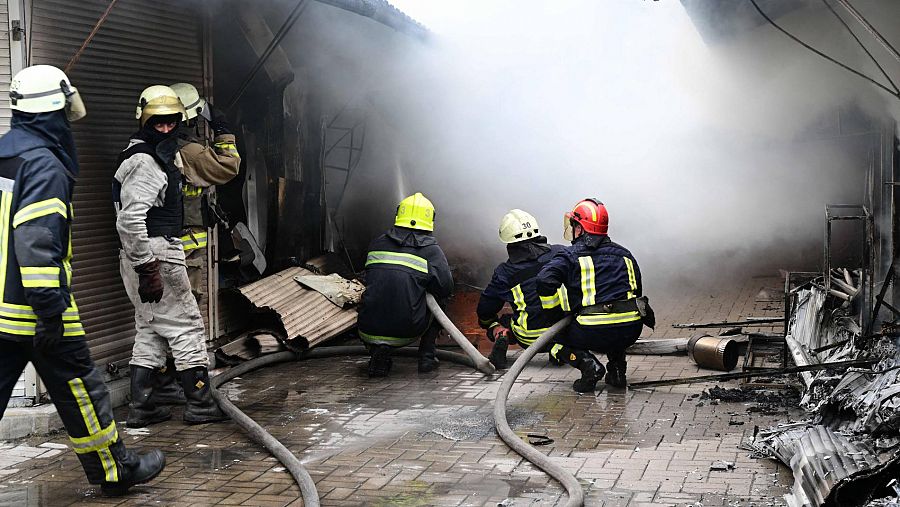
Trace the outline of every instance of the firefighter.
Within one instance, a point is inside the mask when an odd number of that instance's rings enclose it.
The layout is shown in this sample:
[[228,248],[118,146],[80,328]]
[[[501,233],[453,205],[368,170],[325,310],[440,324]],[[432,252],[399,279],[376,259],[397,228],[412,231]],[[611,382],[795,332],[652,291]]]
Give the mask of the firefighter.
[[176,130],[185,113],[177,94],[167,86],[155,85],[142,91],[136,111],[141,129],[131,136],[128,146],[120,155],[113,183],[113,200],[117,212],[116,225],[121,245],[120,272],[128,295],[135,309],[136,336],[130,364],[132,398],[126,423],[130,427],[141,427],[169,419],[171,414],[168,408],[156,405],[152,398],[159,370],[165,367],[167,350],[171,348],[177,373],[186,398],[183,420],[191,425],[227,419],[211,397],[204,325],[196,300],[192,295],[185,265],[185,256],[180,237],[183,230],[182,178]]
[[[561,245],[548,245],[546,236],[541,235],[538,223],[533,215],[518,209],[513,209],[503,216],[499,230],[500,240],[507,245],[508,260],[500,264],[495,270],[490,282],[481,294],[476,311],[482,328],[487,329],[487,336],[494,344],[488,359],[498,369],[505,369],[507,365],[507,353],[509,341],[514,341],[524,348],[528,347],[548,328],[564,316],[563,308],[558,306],[548,310],[543,309],[536,288],[536,274],[554,256],[566,248]],[[513,313],[497,317],[505,303],[509,303]]]
[[24,68],[13,77],[9,93],[12,112],[11,130],[0,139],[0,270],[0,356],[4,357],[0,371],[0,402],[5,410],[16,382],[29,361],[34,365],[49,393],[90,483],[100,484],[103,495],[122,495],[133,485],[148,482],[157,476],[165,466],[165,457],[158,449],[140,455],[126,448],[117,431],[109,395],[101,373],[92,362],[72,290],[71,198],[79,167],[69,122],[82,118],[86,112],[77,90],[60,69],[45,64]]
[[565,214],[565,235],[573,244],[552,258],[537,275],[537,288],[543,307],[549,309],[568,304],[575,318],[565,335],[557,338],[550,355],[581,370],[581,378],[574,382],[573,387],[576,392],[593,392],[605,369],[589,351],[606,353],[609,361],[605,379],[607,384],[617,387],[626,387],[626,368],[625,349],[639,338],[644,320],[652,327],[652,311],[642,295],[641,274],[636,260],[629,250],[613,242],[608,235],[608,211],[598,199],[587,198],[579,202],[572,211]]
[[[184,180],[182,186],[184,209],[184,229],[180,238],[185,252],[185,264],[192,292],[199,305],[206,292],[203,282],[203,273],[206,269],[205,254],[207,249],[210,218],[219,214],[207,212],[210,206],[215,206],[215,202],[208,202],[215,196],[210,192],[211,187],[229,182],[238,174],[241,160],[237,151],[235,138],[220,114],[214,119],[211,106],[198,92],[194,86],[188,83],[174,83],[171,87],[185,108],[186,118],[180,125],[176,134],[182,163],[181,169]],[[176,380],[174,358],[168,353],[165,367],[158,377],[159,383],[154,391],[153,401],[160,404],[183,404],[185,400],[182,390]],[[210,143],[202,133],[198,118],[203,118],[215,136]]]
[[435,353],[435,339],[439,329],[437,322],[427,310],[425,296],[427,292],[439,299],[448,297],[452,293],[453,282],[446,257],[433,236],[435,209],[431,202],[420,192],[401,200],[398,206],[394,226],[371,243],[365,265],[366,290],[359,306],[358,331],[362,341],[367,345],[371,356],[367,371],[370,377],[383,377],[388,375],[392,364],[392,349],[408,345],[420,338],[418,371],[422,373],[433,371],[439,365]]

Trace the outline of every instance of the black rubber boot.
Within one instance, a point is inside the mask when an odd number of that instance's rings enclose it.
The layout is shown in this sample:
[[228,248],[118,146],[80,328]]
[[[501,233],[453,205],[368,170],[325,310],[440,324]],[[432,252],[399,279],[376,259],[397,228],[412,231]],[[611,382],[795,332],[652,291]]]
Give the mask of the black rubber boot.
[[227,415],[222,412],[212,397],[208,369],[204,367],[194,367],[178,372],[186,399],[183,421],[188,424],[200,424],[224,421],[229,419]]
[[151,400],[156,382],[156,370],[131,364],[130,368],[131,380],[131,400],[125,426],[132,428],[139,428],[171,419],[171,411],[165,407],[158,406]]
[[368,366],[368,375],[373,378],[382,377],[387,377],[390,371],[392,364],[391,351],[391,347],[388,345],[379,344],[381,345],[372,345],[370,349],[371,357]]
[[607,372],[605,378],[606,385],[607,384],[614,387],[623,388],[627,387],[626,373],[627,371],[627,364],[624,351],[620,352],[608,353],[607,356],[609,360],[607,364]]
[[498,370],[507,368],[508,364],[507,362],[508,340],[505,336],[500,336],[495,339],[491,352],[488,357],[488,359],[493,366]]
[[428,373],[436,370],[439,366],[439,362],[436,356],[436,337],[441,328],[433,321],[432,323],[420,339],[418,350],[419,354],[418,365],[418,373]]
[[563,361],[580,370],[582,375],[580,379],[574,381],[573,388],[576,392],[583,393],[591,392],[595,391],[597,382],[604,376],[605,369],[590,352],[561,345],[555,345],[551,350],[551,356],[558,360]]
[[157,373],[157,384],[151,399],[156,405],[182,405],[186,403],[184,392],[177,380],[176,370],[173,357],[168,357],[166,366]]
[[121,496],[127,493],[132,486],[148,482],[156,478],[166,465],[165,455],[161,451],[155,449],[143,454],[139,454],[133,451],[125,449],[123,443],[119,442],[110,448],[117,462],[120,476],[118,482],[107,482],[101,483],[101,493],[105,496]]

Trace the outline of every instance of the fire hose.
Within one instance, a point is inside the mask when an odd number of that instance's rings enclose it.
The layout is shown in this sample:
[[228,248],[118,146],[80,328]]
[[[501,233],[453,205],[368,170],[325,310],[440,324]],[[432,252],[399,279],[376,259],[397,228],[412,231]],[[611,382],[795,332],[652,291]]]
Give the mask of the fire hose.
[[494,402],[494,420],[498,435],[509,447],[562,484],[570,497],[565,505],[569,507],[579,507],[584,504],[583,491],[575,476],[554,462],[548,457],[524,441],[511,430],[506,415],[506,404],[512,387],[528,362],[541,350],[562,330],[571,322],[572,316],[563,319],[553,325],[538,337],[529,347],[522,352],[504,377]]
[[[261,445],[285,466],[300,488],[304,506],[318,507],[320,503],[315,483],[299,459],[290,450],[231,402],[218,388],[225,383],[237,377],[266,366],[292,361],[369,354],[365,346],[335,346],[307,350],[300,354],[289,351],[266,355],[237,365],[211,379],[213,397],[223,411],[257,443]],[[568,506],[583,506],[583,492],[575,477],[554,463],[549,458],[521,440],[510,428],[506,416],[506,399],[516,379],[530,359],[563,328],[570,322],[567,317],[543,333],[532,346],[525,350],[515,362],[504,379],[494,404],[494,417],[499,437],[513,450],[563,484],[569,496]],[[484,371],[479,358],[486,360],[453,325],[442,311],[433,310],[434,315],[458,343],[460,335],[468,346],[463,348],[470,356],[442,350],[435,351],[439,359],[475,368]],[[410,347],[397,349],[396,353],[402,356],[418,357],[418,349]],[[429,295],[428,300],[436,306],[436,302]],[[488,362],[491,372],[494,367]]]

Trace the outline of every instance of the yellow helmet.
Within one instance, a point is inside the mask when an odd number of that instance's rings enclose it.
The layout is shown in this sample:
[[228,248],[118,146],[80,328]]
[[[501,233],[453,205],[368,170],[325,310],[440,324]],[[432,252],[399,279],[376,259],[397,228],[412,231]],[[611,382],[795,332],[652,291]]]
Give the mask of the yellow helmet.
[[499,235],[500,239],[503,243],[510,244],[535,238],[540,235],[538,223],[534,216],[520,209],[513,209],[502,217],[499,229]]
[[138,105],[136,109],[136,114],[135,118],[140,120],[140,125],[143,126],[150,117],[158,115],[167,115],[180,114],[182,120],[187,116],[183,105],[177,94],[170,87],[162,85],[154,85],[147,88],[141,93]]
[[435,208],[429,199],[428,199],[421,193],[417,193],[402,200],[398,206],[394,225],[413,229],[428,231],[434,231],[434,226]]

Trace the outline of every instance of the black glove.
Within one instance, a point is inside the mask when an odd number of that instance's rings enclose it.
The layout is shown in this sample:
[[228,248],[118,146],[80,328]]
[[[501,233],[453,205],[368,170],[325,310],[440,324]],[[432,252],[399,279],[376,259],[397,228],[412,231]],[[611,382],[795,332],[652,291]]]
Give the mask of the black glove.
[[156,303],[160,301],[163,295],[163,282],[160,273],[160,264],[159,260],[155,259],[139,266],[134,267],[139,276],[139,293],[141,301],[145,303]]
[[38,318],[33,343],[35,348],[43,351],[50,350],[57,346],[64,334],[64,326],[61,314],[51,317]]
[[208,120],[208,125],[213,131],[215,135],[232,134],[227,122],[227,116],[221,111],[209,104],[210,109],[212,113],[212,119]]
[[499,337],[503,336],[508,338],[509,333],[509,329],[501,324],[497,323],[487,330],[487,336],[490,341],[493,342]]

